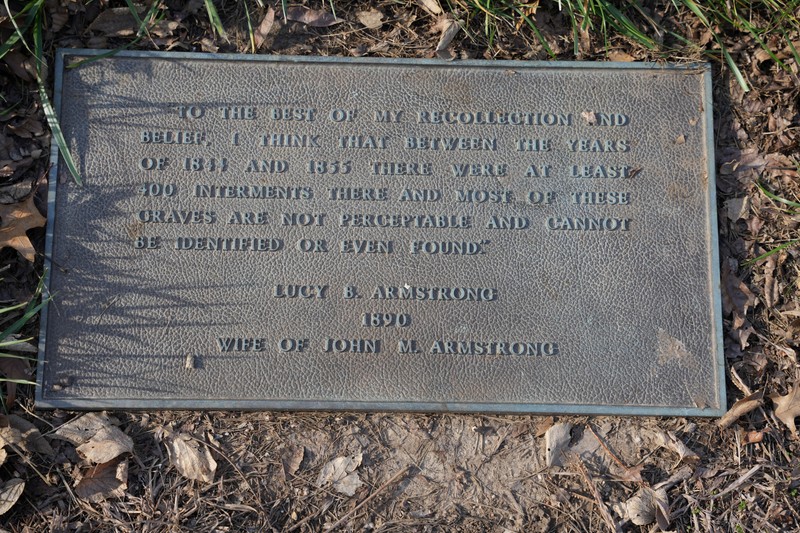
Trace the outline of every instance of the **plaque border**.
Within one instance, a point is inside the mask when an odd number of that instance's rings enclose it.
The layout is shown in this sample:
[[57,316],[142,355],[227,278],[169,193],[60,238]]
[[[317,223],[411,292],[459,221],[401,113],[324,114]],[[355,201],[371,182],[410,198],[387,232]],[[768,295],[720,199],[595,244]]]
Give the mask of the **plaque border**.
[[303,400],[162,399],[118,398],[45,399],[43,385],[48,314],[51,299],[55,296],[49,291],[55,220],[55,206],[60,158],[57,142],[52,141],[48,185],[47,214],[42,299],[46,300],[41,310],[35,397],[35,408],[49,409],[97,410],[108,409],[143,410],[156,409],[319,411],[486,413],[507,414],[542,414],[673,416],[720,417],[727,411],[724,345],[722,322],[721,287],[716,191],[715,149],[713,131],[713,90],[710,63],[693,63],[682,65],[645,62],[599,62],[484,60],[468,60],[448,61],[433,59],[395,58],[359,58],[178,52],[140,51],[60,48],[56,51],[53,105],[57,118],[61,113],[64,64],[66,56],[111,56],[184,60],[311,64],[348,64],[444,67],[462,66],[486,69],[508,69],[625,70],[672,70],[700,72],[704,79],[702,99],[706,135],[707,197],[706,238],[711,251],[708,257],[711,300],[712,339],[714,344],[716,391],[719,408],[641,405],[508,403],[438,402],[371,402]]

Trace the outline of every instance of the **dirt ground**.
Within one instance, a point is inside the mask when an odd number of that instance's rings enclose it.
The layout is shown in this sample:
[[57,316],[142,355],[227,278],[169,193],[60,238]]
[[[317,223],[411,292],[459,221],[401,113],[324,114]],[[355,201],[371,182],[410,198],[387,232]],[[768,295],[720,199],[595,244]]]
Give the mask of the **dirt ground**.
[[[729,415],[721,420],[675,418],[498,416],[437,414],[222,412],[122,412],[95,414],[34,410],[32,386],[18,386],[16,401],[0,422],[0,529],[13,532],[342,531],[800,531],[800,446],[793,418],[800,413],[798,248],[791,244],[764,258],[765,253],[798,238],[799,211],[800,194],[800,124],[798,67],[789,44],[800,50],[800,34],[768,40],[769,54],[752,37],[731,27],[716,28],[752,89],[746,93],[719,59],[710,31],[668,2],[648,2],[647,15],[698,43],[696,47],[656,55],[612,33],[606,41],[598,31],[578,32],[577,52],[568,18],[553,1],[534,10],[535,1],[526,8],[558,60],[710,60],[714,62],[715,131]],[[436,14],[436,1],[335,2],[337,22],[326,3],[312,2],[285,21],[280,4],[249,5],[256,42],[249,42],[244,4],[230,0],[218,5],[227,40],[214,32],[202,0],[166,0],[148,36],[136,39],[136,23],[123,2],[45,0],[43,46],[48,58],[57,47],[110,48],[129,44],[132,49],[247,53],[255,43],[259,53],[375,57],[437,57],[530,60],[549,58],[540,41],[525,24],[493,19],[497,31],[486,33],[487,13],[455,3],[456,15]],[[0,64],[0,240],[0,301],[4,307],[31,299],[41,275],[44,231],[35,211],[44,212],[51,137],[36,90],[34,59],[20,44]],[[14,216],[31,222],[12,242],[2,232]],[[7,16],[0,16],[0,43],[14,32]],[[22,331],[23,336],[37,337],[38,323],[32,319]],[[0,372],[17,375],[19,370],[6,367]],[[12,12],[24,4],[11,2]]]

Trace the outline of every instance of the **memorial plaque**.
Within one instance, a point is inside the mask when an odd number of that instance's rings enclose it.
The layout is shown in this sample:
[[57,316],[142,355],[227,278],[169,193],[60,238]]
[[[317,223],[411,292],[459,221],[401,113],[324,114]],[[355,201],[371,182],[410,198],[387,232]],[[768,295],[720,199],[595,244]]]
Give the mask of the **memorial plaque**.
[[645,64],[383,60],[124,52],[101,58],[96,51],[64,50],[58,56],[55,97],[63,132],[83,181],[78,186],[56,153],[51,177],[47,246],[47,293],[53,295],[42,318],[37,397],[39,407],[98,408],[335,409],[686,415],[720,415],[725,406],[715,208],[710,73],[706,65],[673,67]]

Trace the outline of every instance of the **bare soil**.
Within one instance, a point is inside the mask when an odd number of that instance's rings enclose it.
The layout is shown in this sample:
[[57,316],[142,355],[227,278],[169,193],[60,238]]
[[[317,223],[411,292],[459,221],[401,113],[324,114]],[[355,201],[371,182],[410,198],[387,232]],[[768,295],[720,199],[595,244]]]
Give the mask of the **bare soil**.
[[[20,497],[0,518],[3,529],[14,532],[181,531],[429,531],[790,531],[800,530],[800,447],[793,417],[800,414],[798,249],[795,245],[753,262],[760,255],[798,237],[800,218],[793,206],[768,197],[758,186],[794,203],[800,201],[800,123],[798,66],[787,44],[800,48],[800,34],[767,42],[773,58],[750,35],[722,26],[720,32],[752,89],[746,93],[716,57],[714,80],[716,154],[730,415],[722,420],[638,417],[564,417],[361,413],[115,412],[102,422],[106,436],[125,451],[103,463],[92,463],[79,441],[64,439],[64,426],[82,413],[34,411],[32,387],[21,386],[8,414],[1,416],[0,508],[18,479],[26,482]],[[492,40],[485,34],[485,13],[454,3],[459,16],[435,15],[420,2],[334,3],[340,23],[318,26],[284,20],[280,4],[248,4],[253,26],[261,29],[258,53],[382,57],[435,57],[443,34],[456,19],[461,28],[440,52],[458,59],[548,59],[547,54],[530,28],[499,20]],[[51,137],[36,92],[34,59],[19,45],[0,62],[0,107],[11,110],[0,116],[0,204],[20,207],[31,192],[43,214]],[[581,32],[576,53],[569,20],[554,2],[530,12],[558,60],[696,60],[715,46],[709,32],[687,12],[677,12],[670,2],[648,2],[647,13],[698,43],[696,49],[655,55],[619,36]],[[201,0],[165,0],[162,20],[133,49],[249,53],[246,17],[242,2],[221,2],[220,13],[229,41],[215,35]],[[45,0],[44,48],[51,58],[55,47],[109,48],[131,44],[136,28],[123,3]],[[17,247],[0,249],[0,301],[6,306],[32,298],[42,269],[43,227],[26,231],[37,254],[32,264]],[[358,13],[374,10],[383,15],[379,28],[367,28]],[[14,28],[0,15],[0,41],[7,40]],[[330,5],[314,1],[306,7],[330,13]],[[32,320],[22,332],[35,338],[38,325]],[[274,11],[274,24],[262,23],[270,8]],[[90,453],[108,450],[108,438]]]

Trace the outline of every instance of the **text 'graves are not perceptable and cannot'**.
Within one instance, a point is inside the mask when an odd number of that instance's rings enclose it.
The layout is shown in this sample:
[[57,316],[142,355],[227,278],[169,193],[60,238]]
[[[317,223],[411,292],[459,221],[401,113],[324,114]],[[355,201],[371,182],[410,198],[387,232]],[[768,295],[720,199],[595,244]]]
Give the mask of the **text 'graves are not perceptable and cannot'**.
[[62,50],[58,57],[56,94],[61,126],[84,183],[77,185],[58,156],[51,178],[47,250],[47,293],[54,295],[43,315],[37,397],[39,406],[79,408],[275,408],[718,415],[725,407],[718,277],[709,70],[704,66],[665,68],[650,64],[441,62],[123,52],[67,70],[68,65],[98,52]]

